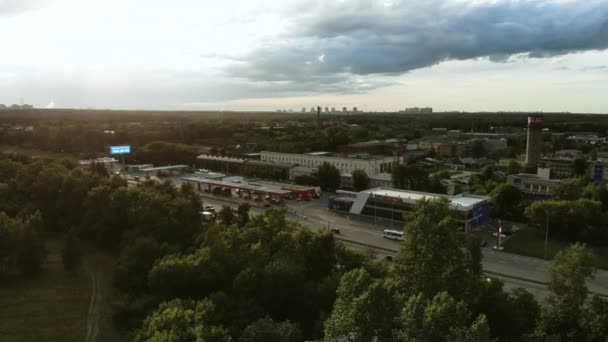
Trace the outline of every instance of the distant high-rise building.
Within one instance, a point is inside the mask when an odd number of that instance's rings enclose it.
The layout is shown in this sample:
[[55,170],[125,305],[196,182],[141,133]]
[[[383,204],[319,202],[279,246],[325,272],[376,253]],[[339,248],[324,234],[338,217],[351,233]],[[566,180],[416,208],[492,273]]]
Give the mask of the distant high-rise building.
[[530,115],[528,118],[527,139],[526,152],[526,163],[536,164],[539,159],[541,154],[542,144],[542,127],[544,119],[542,115]]
[[325,107],[325,113],[329,113],[329,108],[327,107]]
[[311,107],[310,110],[311,113],[315,113],[316,111],[317,110],[313,107]]
[[301,112],[304,113],[306,112],[306,108],[304,107],[303,106]]
[[342,112],[345,113],[347,112],[347,107],[343,107]]
[[357,107],[353,107],[353,113],[355,113],[359,110],[358,109]]
[[335,113],[336,111],[335,107],[332,107],[331,110],[332,113]]

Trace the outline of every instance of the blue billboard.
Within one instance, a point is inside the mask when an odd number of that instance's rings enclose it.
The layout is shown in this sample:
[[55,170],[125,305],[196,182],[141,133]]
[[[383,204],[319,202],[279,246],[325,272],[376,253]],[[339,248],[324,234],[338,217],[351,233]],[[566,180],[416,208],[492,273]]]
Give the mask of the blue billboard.
[[123,146],[111,146],[110,149],[110,154],[114,155],[117,154],[127,154],[131,153],[131,146],[127,145]]

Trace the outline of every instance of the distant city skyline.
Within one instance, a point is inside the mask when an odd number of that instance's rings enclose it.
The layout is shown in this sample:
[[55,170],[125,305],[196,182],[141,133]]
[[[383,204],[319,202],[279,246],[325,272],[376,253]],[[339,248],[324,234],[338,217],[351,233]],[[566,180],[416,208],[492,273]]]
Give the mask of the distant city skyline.
[[103,0],[2,0],[0,4],[0,28],[3,50],[0,60],[0,103],[8,105],[24,101],[37,107],[170,110],[265,110],[335,107],[338,111],[356,106],[361,111],[398,111],[410,107],[432,107],[434,111],[492,111],[608,113],[608,0],[565,1],[561,0],[420,0],[264,1],[227,0],[220,2],[185,0],[166,2]]

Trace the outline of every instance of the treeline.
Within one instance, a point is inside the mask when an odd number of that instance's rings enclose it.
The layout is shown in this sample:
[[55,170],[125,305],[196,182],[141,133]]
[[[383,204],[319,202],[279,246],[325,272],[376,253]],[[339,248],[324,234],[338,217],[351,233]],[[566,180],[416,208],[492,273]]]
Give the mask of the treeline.
[[608,245],[608,182],[593,182],[585,177],[566,180],[555,189],[552,199],[533,203],[525,209],[525,214],[531,224],[544,231],[549,224],[551,236],[558,239],[573,242],[584,242],[595,245]]

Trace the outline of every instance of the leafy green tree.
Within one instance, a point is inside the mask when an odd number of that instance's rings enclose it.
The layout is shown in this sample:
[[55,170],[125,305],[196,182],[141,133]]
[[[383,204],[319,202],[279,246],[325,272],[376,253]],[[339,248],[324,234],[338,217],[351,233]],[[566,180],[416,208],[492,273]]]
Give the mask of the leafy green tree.
[[17,262],[20,272],[25,276],[31,276],[40,272],[43,263],[47,255],[44,241],[40,234],[42,223],[41,213],[37,212],[24,220],[18,239]]
[[596,201],[602,203],[602,207],[604,211],[608,210],[608,182],[602,182],[600,183],[590,183],[584,188],[582,196],[585,198]]
[[213,342],[230,342],[232,339],[225,328],[215,323],[214,316],[215,305],[209,300],[202,300],[198,302],[186,301],[176,299],[169,302],[164,302],[151,314],[144,320],[142,328],[138,332],[135,338],[137,342],[143,341],[174,342],[206,341]]
[[507,173],[510,174],[518,174],[520,173],[522,169],[521,164],[513,160],[511,160],[508,165],[507,168]]
[[319,186],[319,180],[317,177],[310,175],[299,175],[294,178],[294,180],[295,184],[299,185],[310,186]]
[[334,166],[324,161],[318,168],[317,173],[317,178],[319,179],[319,183],[322,190],[327,191],[334,191],[339,188],[341,182],[341,178],[340,171]]
[[482,257],[483,257],[481,249],[481,238],[476,235],[471,235],[467,240],[467,248],[470,258],[470,266],[471,270],[474,274],[481,275],[482,273]]
[[423,191],[427,189],[429,185],[429,178],[428,174],[421,168],[413,164],[405,165],[397,164],[393,166],[392,171],[393,187],[400,189],[414,190],[419,191]]
[[248,203],[244,202],[244,203],[239,204],[237,211],[237,217],[236,219],[238,226],[242,227],[246,225],[249,221],[250,217],[249,216],[250,209],[251,207]]
[[608,301],[598,295],[594,295],[587,299],[582,309],[582,315],[580,319],[580,324],[582,328],[586,333],[588,338],[595,341],[601,341],[608,336]]
[[422,293],[410,297],[403,308],[399,322],[401,326],[396,332],[396,341],[431,341],[491,341],[487,320],[484,315],[480,315],[471,323],[471,313],[464,302],[459,302],[444,291],[434,296],[431,300],[427,300]]
[[537,335],[541,338],[555,336],[567,340],[585,340],[585,332],[578,323],[583,311],[583,306],[587,297],[586,279],[592,276],[595,271],[595,258],[593,254],[584,244],[574,244],[556,255],[549,271],[549,277],[548,288],[550,292],[546,299],[546,305],[541,313],[540,321],[537,327]]
[[476,267],[471,264],[464,239],[460,237],[458,232],[459,224],[455,218],[455,213],[449,208],[447,199],[441,199],[432,201],[422,200],[417,205],[417,209],[406,227],[406,236],[396,258],[394,276],[397,288],[403,289],[407,295],[414,295],[420,293],[429,298],[440,292],[445,291],[458,300],[472,301],[478,281]]
[[495,188],[490,195],[492,197],[492,201],[494,205],[494,216],[498,218],[510,220],[519,220],[523,215],[523,204],[525,197],[524,193],[514,186],[507,184],[501,184]]
[[65,270],[69,272],[74,272],[78,270],[82,263],[83,255],[81,248],[77,239],[75,235],[70,232],[67,237],[61,252],[62,258],[62,262]]
[[368,188],[370,179],[365,171],[366,170],[358,169],[353,171],[352,176],[353,184],[353,188],[357,191],[362,191]]
[[587,174],[588,164],[586,160],[578,158],[573,161],[573,171],[575,176],[577,176],[581,177],[586,175]]
[[559,239],[574,242],[586,241],[592,243],[605,243],[608,239],[608,233],[604,228],[604,223],[606,219],[606,214],[602,210],[601,203],[585,199],[573,201],[555,201],[551,200],[535,202],[525,208],[525,215],[531,224],[544,232],[548,221],[551,237]]
[[20,226],[18,222],[7,215],[4,212],[0,212],[0,275],[7,275],[12,271],[16,252],[19,245],[17,236]]
[[219,211],[218,216],[219,220],[225,225],[230,225],[234,223],[238,219],[236,218],[235,218],[234,214],[230,206],[224,205],[223,205],[221,210]]
[[273,321],[269,316],[250,323],[244,330],[238,341],[241,342],[301,342],[303,339],[300,329],[294,324],[288,321],[277,323]]
[[583,190],[588,181],[582,178],[573,178],[564,181],[553,189],[552,194],[552,198],[556,200],[576,200],[581,198]]
[[447,194],[447,190],[445,186],[441,183],[441,176],[437,174],[436,174],[431,177],[430,178],[429,184],[427,190],[428,191],[432,193],[445,194]]
[[492,336],[511,341],[522,341],[529,340],[533,333],[537,323],[540,309],[539,305],[530,293],[520,288],[516,289],[509,293],[504,291],[503,286],[503,282],[497,279],[489,279],[482,283],[479,299],[476,312],[483,313],[487,318]]
[[337,293],[337,298],[332,312],[325,324],[325,341],[372,341],[376,338],[380,341],[390,340],[393,328],[393,320],[397,313],[396,302],[382,281],[371,277],[369,273],[363,269],[357,269],[343,275]]

